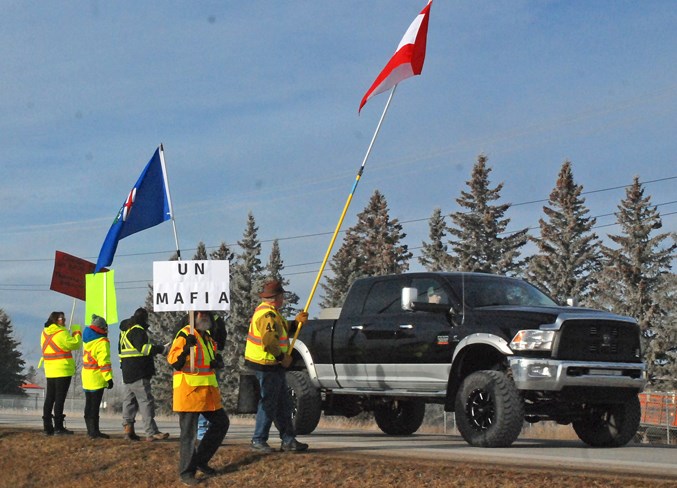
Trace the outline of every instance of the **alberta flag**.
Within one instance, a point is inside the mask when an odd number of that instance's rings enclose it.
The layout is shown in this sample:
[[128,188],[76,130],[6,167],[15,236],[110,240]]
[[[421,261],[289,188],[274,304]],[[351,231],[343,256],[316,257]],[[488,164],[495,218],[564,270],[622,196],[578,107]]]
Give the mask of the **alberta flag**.
[[146,166],[118,212],[101,248],[94,272],[97,273],[103,268],[111,265],[120,239],[159,224],[171,218],[171,205],[162,146],[160,146]]

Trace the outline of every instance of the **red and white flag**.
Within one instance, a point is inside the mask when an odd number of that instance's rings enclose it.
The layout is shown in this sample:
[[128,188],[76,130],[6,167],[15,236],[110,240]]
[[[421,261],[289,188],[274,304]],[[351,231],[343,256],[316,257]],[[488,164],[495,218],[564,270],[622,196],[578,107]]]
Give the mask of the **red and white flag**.
[[421,74],[425,57],[429,15],[432,0],[430,0],[424,8],[411,24],[400,42],[396,52],[378,76],[361,101],[358,113],[371,97],[388,90],[403,80],[412,76]]

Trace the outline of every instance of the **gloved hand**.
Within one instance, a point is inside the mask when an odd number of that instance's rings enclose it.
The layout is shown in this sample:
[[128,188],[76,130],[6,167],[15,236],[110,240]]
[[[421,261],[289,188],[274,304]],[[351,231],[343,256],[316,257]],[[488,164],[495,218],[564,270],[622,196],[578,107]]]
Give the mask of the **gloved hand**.
[[298,324],[301,324],[307,322],[308,318],[308,313],[303,311],[301,311],[296,315],[295,320]]
[[192,335],[188,335],[186,338],[186,346],[191,347],[197,345],[197,340],[196,336]]
[[224,362],[222,357],[220,354],[216,354],[215,359],[210,362],[210,368],[213,369],[222,369],[224,366]]
[[281,364],[284,368],[288,368],[292,363],[292,359],[291,355],[284,354]]
[[114,385],[112,379],[110,379],[109,381],[108,379],[107,389],[112,389]]

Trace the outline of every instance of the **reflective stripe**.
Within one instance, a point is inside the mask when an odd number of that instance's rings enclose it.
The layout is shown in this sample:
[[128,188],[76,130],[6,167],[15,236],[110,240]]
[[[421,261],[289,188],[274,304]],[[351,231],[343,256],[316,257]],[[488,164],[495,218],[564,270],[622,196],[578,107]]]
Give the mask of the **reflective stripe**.
[[120,359],[124,358],[137,357],[141,357],[150,355],[152,344],[149,342],[143,345],[140,351],[134,347],[127,337],[127,334],[135,328],[139,328],[144,330],[142,326],[136,324],[130,328],[120,333],[120,350],[119,355]]
[[[58,346],[54,342],[54,337],[61,332],[64,332],[64,330],[58,330],[56,333],[49,335],[43,330],[43,335],[42,356],[45,361],[49,360],[66,359],[72,359],[72,353],[69,351],[65,351]],[[46,352],[46,349],[49,345],[55,352]]]
[[[206,336],[208,340],[205,341],[201,335],[196,333],[195,336],[197,340],[194,370],[191,372],[188,360],[180,371],[175,371],[173,375],[173,388],[178,388],[183,380],[192,387],[205,386],[210,386],[219,387],[214,370],[210,368],[211,361],[215,359],[216,354],[213,341],[207,331]],[[177,333],[176,338],[183,332],[186,336],[190,335],[190,325],[186,326]]]

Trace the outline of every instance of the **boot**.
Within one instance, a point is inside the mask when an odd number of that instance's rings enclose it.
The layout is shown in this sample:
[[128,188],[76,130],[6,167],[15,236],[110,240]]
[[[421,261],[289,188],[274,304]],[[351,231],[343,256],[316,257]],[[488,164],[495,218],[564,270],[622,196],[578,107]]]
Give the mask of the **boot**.
[[54,435],[72,435],[73,431],[66,429],[64,426],[65,415],[59,416],[54,416]]
[[43,424],[44,428],[43,433],[46,436],[50,436],[54,435],[54,427],[51,415],[41,417],[43,418]]
[[130,424],[123,424],[125,435],[125,439],[132,441],[140,441],[140,437],[135,433],[134,424],[132,423]]
[[87,435],[91,438],[96,438],[96,434],[93,425],[93,418],[87,417],[85,416],[84,418],[87,430]]
[[95,437],[99,438],[108,439],[110,438],[110,436],[101,432],[99,427],[100,421],[98,416],[91,418],[93,428],[95,435]]

